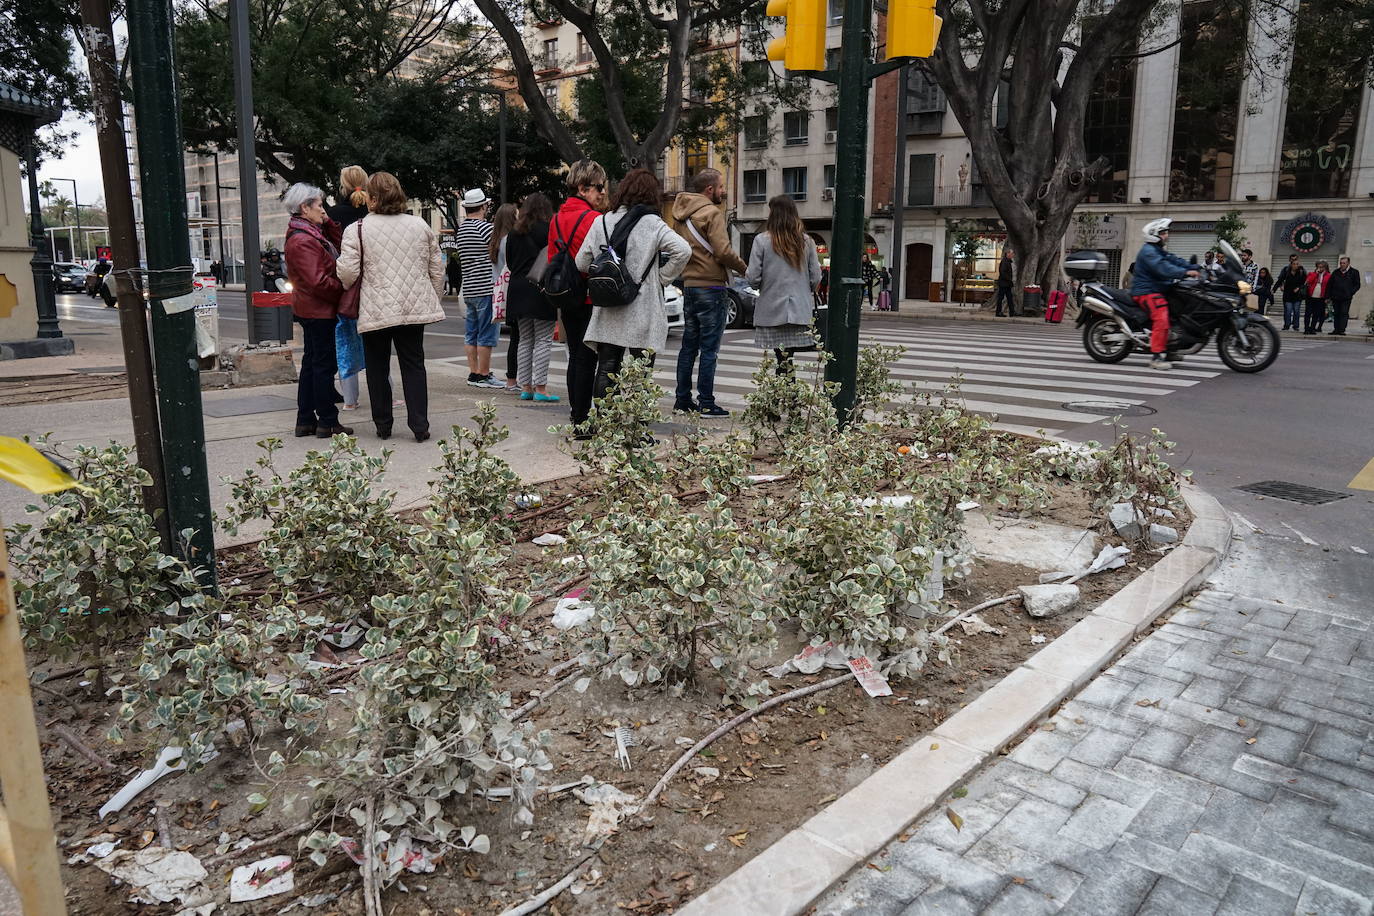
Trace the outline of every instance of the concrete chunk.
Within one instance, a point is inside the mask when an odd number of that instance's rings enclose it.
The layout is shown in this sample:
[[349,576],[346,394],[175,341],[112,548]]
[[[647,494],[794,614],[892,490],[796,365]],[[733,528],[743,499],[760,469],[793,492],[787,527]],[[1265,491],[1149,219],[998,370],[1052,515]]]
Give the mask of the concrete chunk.
[[1080,599],[1080,591],[1076,585],[1053,584],[1040,584],[1017,587],[1026,610],[1033,617],[1041,618],[1057,616],[1075,607]]

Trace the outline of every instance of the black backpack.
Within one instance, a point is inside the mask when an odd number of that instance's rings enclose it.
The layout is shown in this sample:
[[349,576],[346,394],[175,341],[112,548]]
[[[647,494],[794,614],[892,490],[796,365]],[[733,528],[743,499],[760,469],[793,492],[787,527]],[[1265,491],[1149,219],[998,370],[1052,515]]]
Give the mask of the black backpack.
[[[586,284],[576,265],[576,252],[569,250],[568,239],[564,238],[555,219],[554,224],[555,239],[553,256],[548,259],[542,278],[534,281],[549,303],[557,309],[584,305],[586,298]],[[581,222],[591,211],[581,212],[576,221],[571,234],[575,238]]]
[[[645,214],[651,211],[639,204],[623,217],[593,260],[588,271],[588,288],[593,306],[605,308],[625,307],[637,298],[641,286],[656,263],[656,258],[651,257],[642,275],[636,280],[629,271],[625,260],[628,238],[634,227]],[[607,218],[603,215],[603,234]]]

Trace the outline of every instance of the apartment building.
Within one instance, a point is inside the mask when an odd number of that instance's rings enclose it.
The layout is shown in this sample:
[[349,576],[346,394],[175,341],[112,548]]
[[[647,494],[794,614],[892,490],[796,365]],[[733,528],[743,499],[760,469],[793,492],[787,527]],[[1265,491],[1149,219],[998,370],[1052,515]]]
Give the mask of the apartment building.
[[[1243,234],[1257,261],[1276,272],[1295,253],[1306,267],[1347,254],[1365,282],[1351,312],[1363,315],[1374,297],[1374,106],[1362,74],[1323,66],[1331,35],[1300,17],[1321,14],[1324,0],[1308,0],[1301,5],[1295,42],[1279,54],[1264,28],[1229,17],[1232,7],[1213,0],[1186,0],[1143,50],[1162,48],[1158,53],[1118,61],[1098,82],[1090,102],[1085,134],[1089,159],[1104,155],[1112,166],[1092,187],[1065,240],[1065,248],[1092,247],[1106,252],[1118,281],[1142,244],[1141,227],[1161,215],[1175,220],[1169,248],[1184,257],[1201,256],[1215,244],[1217,219],[1234,210],[1245,223]],[[969,145],[938,86],[913,69],[900,99],[896,74],[884,79],[876,95],[871,226],[885,255],[891,251],[896,131],[906,134],[905,191],[901,205],[904,297],[958,299],[966,277],[954,275],[945,231],[949,220],[975,220],[982,242],[969,287],[993,273],[1007,238],[984,190]],[[1263,67],[1250,67],[1239,52],[1247,29]]]

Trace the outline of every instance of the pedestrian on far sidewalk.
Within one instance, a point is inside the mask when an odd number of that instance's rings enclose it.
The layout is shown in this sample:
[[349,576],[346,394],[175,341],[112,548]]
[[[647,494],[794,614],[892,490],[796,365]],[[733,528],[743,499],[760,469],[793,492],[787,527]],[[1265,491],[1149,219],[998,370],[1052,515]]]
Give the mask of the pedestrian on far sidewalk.
[[1332,275],[1327,261],[1318,260],[1314,269],[1306,278],[1306,308],[1303,334],[1314,335],[1319,333],[1326,319],[1327,301],[1330,295],[1329,288]]
[[873,263],[870,254],[865,250],[861,265],[861,277],[863,284],[865,298],[870,307],[874,307],[874,288],[878,280],[878,269]]
[[459,224],[456,235],[462,271],[462,295],[465,307],[465,338],[467,362],[469,367],[467,383],[471,387],[501,389],[506,385],[493,377],[490,368],[492,350],[499,341],[499,326],[493,319],[494,272],[489,247],[494,228],[485,218],[489,200],[482,189],[468,189],[463,196],[464,219]]
[[[586,346],[595,346],[597,354],[595,398],[606,398],[627,354],[653,362],[654,354],[665,346],[668,328],[663,287],[678,276],[694,253],[692,247],[665,223],[660,215],[662,188],[654,173],[642,168],[632,170],[618,185],[611,203],[611,212],[596,220],[577,255],[577,267],[585,273],[623,221],[631,221],[629,235],[620,254],[631,277],[644,278],[634,301],[615,308],[594,308],[584,339]],[[666,260],[660,264],[660,255],[666,255]]]
[[506,238],[506,262],[510,272],[507,317],[517,326],[518,357],[515,361],[521,400],[549,403],[560,401],[560,396],[549,394],[546,387],[554,333],[558,312],[531,280],[529,274],[547,250],[550,222],[553,216],[552,204],[545,195],[535,192],[527,196],[521,204],[515,227]]
[[779,195],[769,200],[769,211],[762,233],[755,238],[746,275],[747,282],[759,290],[754,315],[755,346],[774,352],[778,374],[792,373],[794,353],[815,349],[811,328],[814,292],[821,279],[821,269],[814,241],[807,236],[795,203],[789,195]]
[[1352,299],[1361,287],[1359,272],[1350,266],[1350,260],[1346,255],[1338,259],[1338,268],[1332,275],[1329,289],[1333,312],[1333,329],[1331,334],[1337,336],[1345,336],[1348,323]]
[[306,183],[295,183],[286,191],[283,201],[290,214],[285,243],[285,265],[292,284],[292,314],[303,330],[304,348],[298,382],[295,436],[329,438],[337,434],[353,434],[352,428],[340,426],[333,381],[337,367],[335,341],[338,307],[345,288],[337,271],[339,252],[321,228],[327,219],[322,190]]
[[1289,254],[1288,263],[1280,272],[1275,281],[1276,296],[1281,294],[1284,308],[1284,323],[1281,330],[1299,330],[1303,301],[1306,288],[1306,272],[1300,263],[1298,254]]
[[[730,413],[716,404],[714,382],[718,353],[728,314],[729,272],[743,274],[748,267],[731,246],[722,205],[726,196],[721,173],[714,169],[703,169],[693,177],[693,193],[679,193],[673,204],[673,216],[678,222],[678,232],[690,248],[690,261],[681,276],[685,290],[683,312],[684,326],[676,370],[675,412],[697,412],[706,417],[727,417]],[[693,399],[693,369],[697,372],[697,398]]]
[[447,255],[446,272],[446,295],[460,295],[462,274],[460,257],[456,251],[450,251]]
[[506,275],[508,266],[506,256],[506,240],[517,219],[518,211],[514,204],[502,204],[492,218],[492,236],[488,244],[488,250],[492,260],[494,275],[494,298],[493,307],[501,312],[501,321],[508,331],[507,365],[504,388],[509,393],[517,393],[521,390],[516,382],[519,338],[518,327],[510,316],[508,307],[509,279]]
[[1254,285],[1254,291],[1257,301],[1257,310],[1260,315],[1266,315],[1266,307],[1274,302],[1274,279],[1267,267],[1259,267]]
[[[562,204],[552,222],[548,236],[547,265],[550,273],[560,259],[560,251],[575,260],[592,225],[608,204],[607,176],[602,166],[593,160],[583,159],[571,165],[564,179],[570,195]],[[594,349],[584,346],[584,336],[592,317],[592,307],[586,290],[584,269],[581,286],[570,293],[570,301],[558,305],[568,353],[566,380],[571,424],[579,430],[588,418],[592,405],[596,372],[596,357]]]
[[379,438],[390,439],[393,425],[392,387],[389,375],[393,346],[397,354],[407,415],[407,424],[419,443],[430,438],[426,371],[423,344],[424,324],[442,321],[445,316],[439,297],[444,282],[443,265],[435,233],[424,220],[407,212],[407,197],[396,177],[386,172],[376,172],[369,178],[370,215],[354,224],[345,232],[338,268],[339,278],[346,287],[360,282],[358,329],[362,338],[366,361],[366,378],[373,421]]
[[1007,317],[1015,317],[1015,302],[1013,294],[1014,278],[1013,252],[1010,247],[1005,247],[998,268],[995,313],[997,317],[1003,317],[1003,305],[1005,301]]
[[[324,229],[336,246],[341,247],[343,230],[367,215],[367,189],[368,175],[361,166],[351,165],[340,170],[339,193],[334,204],[325,209],[330,218]],[[360,381],[365,365],[361,340],[357,330],[357,320],[340,315],[336,327],[336,352],[338,365],[339,389],[343,398],[343,410],[355,410],[360,404]]]

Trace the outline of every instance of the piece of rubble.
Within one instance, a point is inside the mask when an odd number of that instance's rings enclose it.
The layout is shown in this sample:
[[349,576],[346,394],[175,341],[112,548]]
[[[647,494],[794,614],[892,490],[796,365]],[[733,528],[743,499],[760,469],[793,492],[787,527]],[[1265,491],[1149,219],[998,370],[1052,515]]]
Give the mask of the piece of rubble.
[[1179,539],[1179,535],[1176,529],[1172,527],[1158,524],[1151,524],[1149,530],[1149,538],[1152,543],[1163,545],[1176,543]]
[[984,559],[1024,566],[1040,572],[1087,568],[1098,553],[1096,534],[1087,530],[1061,525],[1046,521],[996,516],[990,519],[977,512],[964,515],[964,528],[973,554]]
[[1075,607],[1080,599],[1080,591],[1076,585],[1051,584],[1038,584],[1018,587],[1025,609],[1030,616],[1040,618],[1057,616]]
[[1138,539],[1141,535],[1143,519],[1131,503],[1120,503],[1113,505],[1109,513],[1109,520],[1116,533],[1124,539],[1130,541]]

